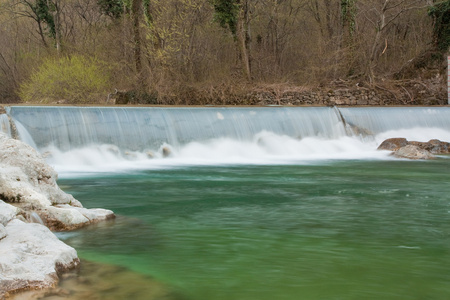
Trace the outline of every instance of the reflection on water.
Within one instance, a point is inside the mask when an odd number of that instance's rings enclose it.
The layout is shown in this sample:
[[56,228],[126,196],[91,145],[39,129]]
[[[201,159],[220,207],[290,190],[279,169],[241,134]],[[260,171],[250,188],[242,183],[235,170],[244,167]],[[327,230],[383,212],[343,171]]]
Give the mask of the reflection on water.
[[[450,271],[450,187],[448,183],[450,159],[440,159],[433,161],[348,161],[326,162],[316,165],[282,166],[194,167],[98,177],[63,179],[61,184],[87,207],[103,207],[114,210],[120,217],[116,221],[69,233],[60,238],[77,249],[81,258],[121,266],[137,273],[150,276],[159,283],[178,291],[185,298],[194,300],[347,299],[446,299],[450,293]],[[139,292],[143,282],[124,279],[130,292],[137,290],[133,299],[150,299]]]

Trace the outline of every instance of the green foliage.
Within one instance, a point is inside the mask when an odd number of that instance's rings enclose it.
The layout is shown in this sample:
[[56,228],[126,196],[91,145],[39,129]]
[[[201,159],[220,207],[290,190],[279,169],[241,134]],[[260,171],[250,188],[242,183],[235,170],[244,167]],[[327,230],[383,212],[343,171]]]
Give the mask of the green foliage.
[[35,14],[38,20],[38,22],[42,22],[46,24],[47,26],[48,33],[52,38],[56,38],[56,29],[53,15],[52,13],[55,9],[55,7],[53,3],[49,1],[45,0],[37,0],[34,5],[30,4],[31,8]]
[[151,8],[150,0],[143,0],[144,15],[146,19],[146,21],[148,25],[152,25],[153,23],[153,17],[150,12],[151,11],[150,6]]
[[355,20],[356,18],[356,0],[341,0],[341,14],[344,25],[345,23],[348,27],[348,28],[350,36],[354,34],[356,26]]
[[234,36],[236,35],[238,15],[239,13],[239,4],[237,0],[210,0],[213,6],[215,11],[214,17],[214,21],[218,22],[222,28],[228,28]]
[[430,7],[428,12],[430,16],[434,19],[434,26],[433,33],[436,45],[439,50],[445,52],[449,50],[450,44],[450,0],[448,0]]
[[100,11],[104,14],[114,19],[117,19],[121,17],[124,11],[125,4],[123,0],[98,0],[97,3],[100,8]]
[[109,81],[109,76],[104,70],[102,63],[96,59],[88,58],[78,55],[60,57],[59,59],[48,59],[32,74],[30,80],[20,86],[19,96],[25,101],[41,102],[46,103],[60,100],[64,100],[73,103],[85,103],[94,101],[105,96]]

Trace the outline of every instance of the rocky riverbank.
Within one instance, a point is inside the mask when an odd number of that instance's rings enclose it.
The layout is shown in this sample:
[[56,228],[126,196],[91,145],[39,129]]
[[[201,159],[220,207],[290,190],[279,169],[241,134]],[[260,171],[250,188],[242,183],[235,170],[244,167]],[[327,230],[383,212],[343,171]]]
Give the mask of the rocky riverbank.
[[[113,104],[124,105],[130,104],[137,105],[141,104],[158,105],[254,105],[311,106],[349,106],[356,105],[361,106],[412,105],[447,105],[447,96],[446,81],[437,76],[426,80],[384,81],[374,85],[370,85],[357,81],[336,80],[324,86],[299,86],[288,84],[257,84],[251,85],[240,83],[216,86],[182,86],[168,94],[156,91],[152,93],[145,93],[134,90],[115,91],[107,96],[106,103],[97,103],[109,105]],[[66,104],[71,104],[71,102],[63,100],[55,103]]]
[[60,275],[69,270],[76,268],[80,263],[76,250],[60,241],[51,231],[71,230],[115,217],[113,211],[102,209],[84,209],[81,203],[61,190],[56,183],[57,173],[48,165],[37,151],[23,142],[10,138],[0,132],[0,299],[6,299],[11,295],[23,291],[54,287],[58,282]]

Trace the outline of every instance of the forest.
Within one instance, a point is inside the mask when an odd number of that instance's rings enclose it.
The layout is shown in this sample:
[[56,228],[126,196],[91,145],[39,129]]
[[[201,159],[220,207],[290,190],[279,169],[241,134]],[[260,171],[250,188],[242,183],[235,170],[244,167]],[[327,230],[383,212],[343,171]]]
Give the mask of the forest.
[[338,85],[350,88],[363,88],[405,93],[413,97],[407,87],[414,86],[446,94],[447,55],[450,43],[450,1],[428,0],[0,0],[0,103],[63,103],[76,104],[107,103],[113,98],[127,97],[126,103],[171,105],[252,104],[243,100],[249,93],[260,91],[272,93],[288,90],[331,90]]

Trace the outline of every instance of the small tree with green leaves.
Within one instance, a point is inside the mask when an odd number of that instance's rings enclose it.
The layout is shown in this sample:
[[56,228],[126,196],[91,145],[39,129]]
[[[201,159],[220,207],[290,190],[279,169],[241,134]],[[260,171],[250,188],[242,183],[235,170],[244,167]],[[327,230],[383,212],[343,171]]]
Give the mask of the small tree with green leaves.
[[29,80],[20,86],[19,95],[24,102],[32,102],[49,103],[57,101],[64,100],[70,103],[90,103],[106,97],[109,83],[109,77],[102,63],[96,59],[92,58],[87,58],[80,55],[75,55],[52,59],[45,60],[39,68],[33,72]]

